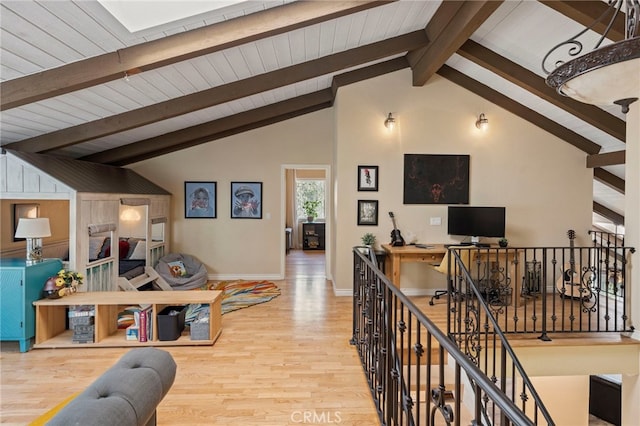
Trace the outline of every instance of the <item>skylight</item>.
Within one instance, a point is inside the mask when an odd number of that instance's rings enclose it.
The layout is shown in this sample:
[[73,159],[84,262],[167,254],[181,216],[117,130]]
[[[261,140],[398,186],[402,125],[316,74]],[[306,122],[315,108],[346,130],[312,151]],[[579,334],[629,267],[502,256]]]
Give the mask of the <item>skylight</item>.
[[242,0],[135,0],[98,0],[100,4],[131,32],[136,32],[214,10],[219,9],[242,2]]

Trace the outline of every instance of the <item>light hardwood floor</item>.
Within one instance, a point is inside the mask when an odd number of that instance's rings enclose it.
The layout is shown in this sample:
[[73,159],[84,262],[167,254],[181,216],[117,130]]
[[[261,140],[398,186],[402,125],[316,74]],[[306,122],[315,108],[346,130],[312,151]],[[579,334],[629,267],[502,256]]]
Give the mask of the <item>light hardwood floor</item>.
[[[283,294],[267,303],[223,315],[223,332],[213,347],[183,347],[165,348],[172,354],[178,365],[177,375],[173,386],[158,408],[158,424],[164,425],[282,425],[317,424],[370,425],[380,424],[356,352],[349,342],[351,335],[351,297],[334,297],[331,285],[324,277],[324,252],[292,251],[287,258],[286,280],[276,282]],[[126,352],[125,348],[103,349],[38,349],[19,354],[17,343],[3,342],[0,354],[1,374],[1,406],[0,419],[3,424],[27,424],[69,395],[82,390]]]

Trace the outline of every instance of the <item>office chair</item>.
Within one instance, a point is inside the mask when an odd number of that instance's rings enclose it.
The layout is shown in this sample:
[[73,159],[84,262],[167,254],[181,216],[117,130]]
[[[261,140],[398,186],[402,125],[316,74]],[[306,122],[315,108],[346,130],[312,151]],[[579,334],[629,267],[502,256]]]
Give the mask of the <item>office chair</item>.
[[[429,301],[429,305],[434,306],[434,300],[439,300],[443,296],[450,294],[454,295],[458,294],[454,286],[454,281],[455,277],[451,277],[451,279],[447,279],[447,290],[436,290],[434,294]],[[448,267],[450,254],[450,250],[447,250],[440,265],[434,267],[433,269],[445,275],[448,275]],[[465,250],[460,253],[465,269],[469,270],[471,262],[471,250]]]

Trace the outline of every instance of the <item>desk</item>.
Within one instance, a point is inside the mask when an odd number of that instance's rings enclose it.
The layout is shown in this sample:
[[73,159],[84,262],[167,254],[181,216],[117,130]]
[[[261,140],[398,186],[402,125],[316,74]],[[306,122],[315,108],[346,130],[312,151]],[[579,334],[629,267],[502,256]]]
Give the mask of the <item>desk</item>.
[[[519,298],[521,289],[516,279],[518,275],[517,266],[518,253],[522,250],[510,249],[499,249],[495,247],[485,248],[463,247],[470,250],[474,261],[470,263],[470,274],[482,289],[492,288],[500,290],[501,297],[509,296],[511,303]],[[400,289],[401,264],[409,262],[426,263],[434,267],[441,264],[448,250],[444,244],[427,244],[428,248],[420,248],[410,245],[395,247],[382,243],[382,248],[387,254],[385,268],[386,274],[394,285]],[[513,289],[506,293],[506,289]],[[514,296],[511,300],[511,294]]]
[[428,248],[419,248],[413,245],[409,245],[394,247],[388,244],[381,244],[382,248],[387,254],[385,265],[386,274],[394,285],[399,288],[400,286],[400,279],[401,263],[410,262],[414,262],[427,263],[433,266],[440,265],[448,249],[442,244],[429,245]]

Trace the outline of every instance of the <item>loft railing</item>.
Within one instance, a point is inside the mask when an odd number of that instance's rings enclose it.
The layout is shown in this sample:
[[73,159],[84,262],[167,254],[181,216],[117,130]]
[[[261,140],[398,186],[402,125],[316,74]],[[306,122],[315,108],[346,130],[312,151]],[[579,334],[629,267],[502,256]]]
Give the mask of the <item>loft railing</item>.
[[[488,376],[457,346],[457,342],[443,332],[397,288],[386,277],[377,266],[374,252],[368,247],[354,247],[353,334],[351,341],[358,351],[382,425],[447,424],[507,424],[527,425],[554,424],[542,402],[524,374],[515,375],[519,365],[512,352],[501,350],[500,364],[504,366],[501,376]],[[466,396],[472,395],[462,406],[462,391],[465,382]],[[502,348],[508,347],[505,340]]]
[[[618,245],[624,242],[599,233],[594,233],[594,246],[587,247],[450,248],[450,252],[456,252],[462,263],[460,267],[450,263],[448,279],[450,289],[455,297],[452,302],[465,302],[467,294],[474,296],[471,284],[477,288],[478,296],[484,300],[496,322],[504,333],[537,333],[543,341],[550,339],[549,334],[572,332],[620,332],[631,331],[627,301],[630,290],[626,284],[628,261],[635,249]],[[467,282],[462,270],[466,271],[471,281]],[[600,244],[604,241],[610,244]]]

